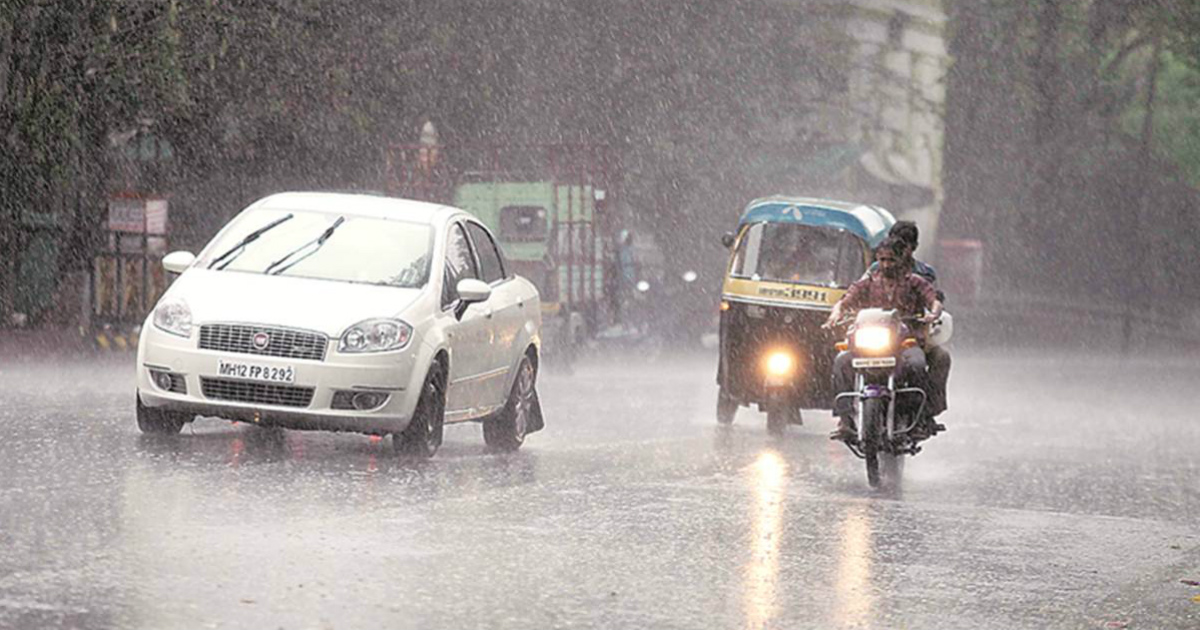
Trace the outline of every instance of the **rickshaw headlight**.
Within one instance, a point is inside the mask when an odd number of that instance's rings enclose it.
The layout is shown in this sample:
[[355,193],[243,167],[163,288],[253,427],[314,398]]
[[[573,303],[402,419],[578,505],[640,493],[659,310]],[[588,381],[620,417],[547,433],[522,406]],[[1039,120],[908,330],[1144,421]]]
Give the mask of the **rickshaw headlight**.
[[781,351],[771,352],[766,361],[767,373],[772,376],[781,377],[790,375],[794,368],[795,363],[793,358],[790,354]]
[[854,344],[857,349],[876,352],[887,350],[892,346],[892,332],[888,328],[873,326],[869,326],[858,329],[854,334]]

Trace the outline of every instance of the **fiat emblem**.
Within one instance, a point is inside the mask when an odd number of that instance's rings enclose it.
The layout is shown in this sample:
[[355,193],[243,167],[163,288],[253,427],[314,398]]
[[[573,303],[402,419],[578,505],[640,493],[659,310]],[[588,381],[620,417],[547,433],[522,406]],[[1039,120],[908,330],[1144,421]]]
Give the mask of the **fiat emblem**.
[[264,332],[258,332],[254,334],[252,341],[255,348],[259,350],[264,350],[269,346],[270,340],[270,336]]

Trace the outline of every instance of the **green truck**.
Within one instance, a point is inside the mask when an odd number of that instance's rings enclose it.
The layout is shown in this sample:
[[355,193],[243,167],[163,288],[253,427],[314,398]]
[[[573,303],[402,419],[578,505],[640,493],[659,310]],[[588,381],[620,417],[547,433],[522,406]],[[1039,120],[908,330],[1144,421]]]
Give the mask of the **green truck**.
[[549,351],[572,352],[592,334],[603,319],[605,290],[605,243],[597,226],[597,206],[603,204],[605,191],[590,185],[561,184],[549,181],[483,181],[460,184],[454,191],[453,205],[472,212],[491,228],[516,273],[530,280],[540,289],[543,312],[544,337]]
[[543,312],[543,347],[548,357],[569,360],[598,330],[612,323],[615,293],[609,209],[613,196],[611,172],[602,150],[556,145],[519,146],[504,150],[438,146],[434,154],[428,146],[392,146],[386,156],[385,184],[389,194],[446,203],[465,209],[480,218],[495,234],[514,272],[532,281],[539,289]]

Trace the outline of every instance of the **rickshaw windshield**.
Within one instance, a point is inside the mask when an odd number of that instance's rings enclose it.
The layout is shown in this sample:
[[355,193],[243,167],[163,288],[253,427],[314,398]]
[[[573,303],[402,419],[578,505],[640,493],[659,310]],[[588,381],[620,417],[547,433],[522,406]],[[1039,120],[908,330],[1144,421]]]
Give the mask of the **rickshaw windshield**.
[[846,287],[862,276],[865,269],[865,251],[863,242],[852,234],[842,230],[796,223],[761,222],[750,225],[739,241],[730,271],[733,277],[834,287]]

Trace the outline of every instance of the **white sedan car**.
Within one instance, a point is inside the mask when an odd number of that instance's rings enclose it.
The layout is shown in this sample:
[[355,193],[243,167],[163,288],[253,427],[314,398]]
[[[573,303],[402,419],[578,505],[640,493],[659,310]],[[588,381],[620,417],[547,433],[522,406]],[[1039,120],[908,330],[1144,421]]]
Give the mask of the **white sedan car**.
[[137,359],[137,423],[145,433],[176,433],[198,414],[288,428],[391,434],[398,453],[430,457],[441,443],[444,423],[482,421],[485,440],[492,449],[513,450],[543,424],[535,386],[540,346],[540,300],[535,286],[512,273],[489,230],[469,213],[452,207],[372,195],[295,192],[278,194],[256,201],[232,219],[198,255],[175,251],[163,259],[166,270],[180,275],[149,314],[140,334]]

